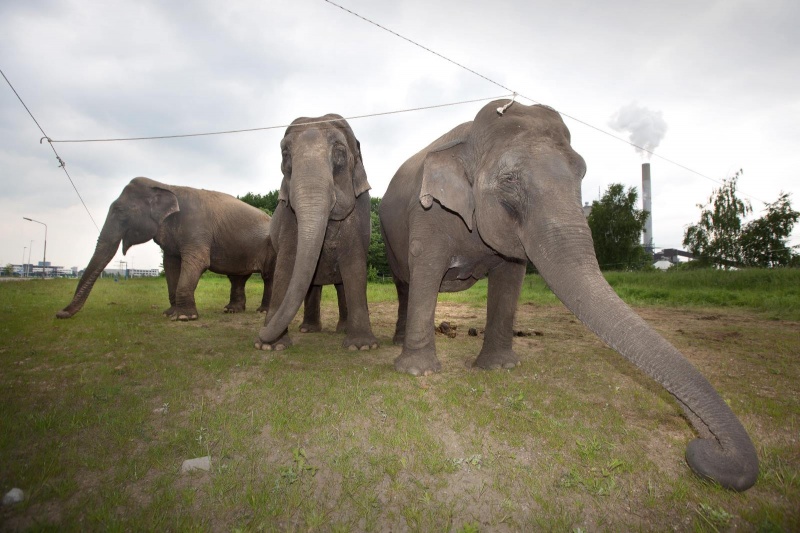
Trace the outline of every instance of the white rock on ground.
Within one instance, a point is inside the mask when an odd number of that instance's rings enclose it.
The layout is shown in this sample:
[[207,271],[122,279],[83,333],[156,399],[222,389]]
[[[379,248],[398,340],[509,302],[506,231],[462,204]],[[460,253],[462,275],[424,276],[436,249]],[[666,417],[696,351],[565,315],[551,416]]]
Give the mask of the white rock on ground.
[[186,472],[197,470],[209,471],[211,467],[211,460],[210,456],[206,456],[197,458],[185,460],[182,464],[181,471]]
[[12,488],[9,492],[5,494],[2,500],[2,505],[9,505],[19,503],[24,500],[24,493],[21,489],[17,488]]

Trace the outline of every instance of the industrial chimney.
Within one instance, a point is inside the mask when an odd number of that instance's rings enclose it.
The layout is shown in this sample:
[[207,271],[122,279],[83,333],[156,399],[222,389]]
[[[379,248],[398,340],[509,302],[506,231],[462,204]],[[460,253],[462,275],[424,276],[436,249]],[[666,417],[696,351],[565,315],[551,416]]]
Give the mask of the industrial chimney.
[[651,187],[650,163],[642,163],[642,193],[643,209],[648,215],[642,237],[642,245],[648,253],[652,254],[654,246],[652,223],[652,211],[651,198],[652,194]]

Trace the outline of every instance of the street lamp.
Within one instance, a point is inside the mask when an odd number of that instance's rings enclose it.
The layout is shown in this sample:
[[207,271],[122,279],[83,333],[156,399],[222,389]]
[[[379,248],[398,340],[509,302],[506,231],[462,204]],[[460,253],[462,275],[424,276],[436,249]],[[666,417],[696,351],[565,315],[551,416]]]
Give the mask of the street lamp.
[[28,268],[28,265],[31,265],[32,243],[35,241],[31,240],[28,249],[28,260],[25,267],[26,273],[26,277],[31,277],[32,271],[33,270]]
[[43,261],[42,265],[43,267],[43,273],[42,278],[45,279],[46,269],[46,249],[47,229],[47,225],[43,222],[26,217],[23,217],[23,219],[33,222],[41,224],[45,226],[45,235],[44,244]]
[[26,271],[25,262],[25,252],[27,249],[27,247],[23,247],[23,255],[21,265],[21,275],[22,277],[26,277],[25,275]]

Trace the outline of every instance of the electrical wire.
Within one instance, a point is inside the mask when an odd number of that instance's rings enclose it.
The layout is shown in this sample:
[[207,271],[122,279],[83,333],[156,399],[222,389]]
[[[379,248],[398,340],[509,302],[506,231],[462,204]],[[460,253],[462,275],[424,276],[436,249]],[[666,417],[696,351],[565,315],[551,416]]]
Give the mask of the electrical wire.
[[[344,11],[395,36],[434,55],[503,89],[524,98],[532,103],[541,105],[541,103],[486,76],[423,45],[347,8],[330,0],[323,1]],[[576,122],[612,138],[625,143],[652,156],[662,160],[719,185],[723,185],[725,183],[701,173],[677,162],[638,145],[603,129],[560,110],[556,110],[559,114]],[[744,195],[763,203],[767,203],[752,195],[739,191]]]
[[0,68],[0,73],[19,100],[34,122],[42,134],[43,136],[40,141],[47,139],[49,144],[55,155],[59,163],[60,168],[62,168],[92,222],[99,233],[100,229],[93,218],[80,193],[66,168],[66,164],[58,154],[49,137],[45,132],[28,107],[22,99],[14,87],[1,69]]
[[[85,143],[154,140],[195,137],[243,133],[287,128],[292,124],[284,124],[254,128],[198,133],[135,137],[119,138],[73,139],[56,140],[47,138],[50,143]],[[510,97],[511,95],[498,96],[441,104],[374,113],[345,117],[344,120],[352,120],[380,116],[435,109],[471,103],[495,100]],[[304,122],[303,125],[312,125],[336,122],[342,119],[328,119],[315,121]]]

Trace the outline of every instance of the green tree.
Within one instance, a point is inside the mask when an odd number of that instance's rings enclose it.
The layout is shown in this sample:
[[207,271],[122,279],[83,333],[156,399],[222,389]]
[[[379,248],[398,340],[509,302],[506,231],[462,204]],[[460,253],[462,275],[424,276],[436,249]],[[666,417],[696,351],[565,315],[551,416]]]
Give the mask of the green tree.
[[381,197],[370,197],[371,204],[370,209],[371,228],[370,241],[368,252],[368,270],[371,281],[376,281],[382,277],[390,277],[391,273],[386,254],[386,250],[380,229],[380,221],[378,213]]
[[278,197],[279,191],[276,189],[264,195],[256,194],[249,192],[242,196],[241,197],[237,196],[238,199],[243,201],[248,204],[263,210],[272,216],[278,203]]
[[749,201],[739,199],[736,195],[736,184],[742,173],[741,168],[732,178],[724,180],[721,188],[713,190],[706,205],[698,204],[701,211],[700,222],[689,226],[685,231],[683,243],[701,264],[708,265],[734,266],[743,264],[743,255],[740,238],[742,231],[742,218],[753,212]]
[[789,193],[781,193],[779,197],[775,202],[766,204],[765,215],[746,224],[741,232],[740,241],[743,263],[748,266],[763,267],[789,266],[795,263],[797,255],[792,247],[787,242],[795,223],[800,219],[800,212],[792,210]]
[[600,267],[605,270],[639,269],[650,263],[650,256],[640,243],[643,230],[649,213],[636,208],[638,193],[634,186],[626,191],[624,185],[616,183],[610,185],[599,201],[594,201],[587,221],[592,233],[595,251]]

